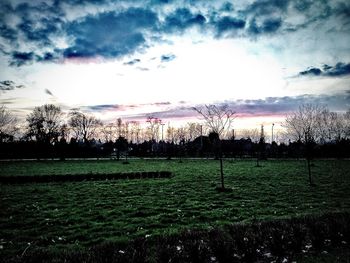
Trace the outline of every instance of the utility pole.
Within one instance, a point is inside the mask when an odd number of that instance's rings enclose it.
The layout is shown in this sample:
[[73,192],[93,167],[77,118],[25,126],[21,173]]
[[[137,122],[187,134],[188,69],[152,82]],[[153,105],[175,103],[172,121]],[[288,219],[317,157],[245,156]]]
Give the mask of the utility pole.
[[272,130],[271,141],[271,145],[274,140],[273,133],[274,125],[276,124],[272,123]]
[[201,150],[203,147],[203,125],[200,125],[201,141]]

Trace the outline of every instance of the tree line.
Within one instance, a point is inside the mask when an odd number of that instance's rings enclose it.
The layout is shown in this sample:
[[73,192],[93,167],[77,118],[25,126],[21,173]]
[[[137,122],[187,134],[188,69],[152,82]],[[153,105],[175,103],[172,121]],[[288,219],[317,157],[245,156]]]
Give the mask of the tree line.
[[194,108],[202,122],[192,122],[180,127],[172,127],[164,123],[158,118],[149,115],[144,125],[136,121],[124,121],[120,118],[110,123],[104,123],[93,115],[74,109],[66,115],[58,106],[51,104],[46,104],[34,108],[32,112],[26,116],[26,122],[21,124],[13,113],[4,106],[0,107],[0,158],[51,158],[82,157],[115,157],[119,159],[120,155],[178,157],[188,156],[245,157],[255,157],[259,159],[270,157],[305,157],[309,160],[312,156],[323,157],[348,157],[350,134],[350,109],[344,114],[332,112],[325,106],[307,104],[300,106],[298,110],[287,115],[284,124],[284,142],[277,143],[277,134],[266,144],[266,134],[263,129],[250,129],[242,130],[240,136],[231,128],[236,114],[226,106],[206,105],[201,108]]

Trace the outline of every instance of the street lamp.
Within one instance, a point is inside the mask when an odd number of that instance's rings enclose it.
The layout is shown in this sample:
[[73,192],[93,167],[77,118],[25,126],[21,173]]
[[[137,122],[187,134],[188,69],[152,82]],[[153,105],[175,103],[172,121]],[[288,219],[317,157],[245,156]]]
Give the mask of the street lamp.
[[272,124],[272,130],[271,143],[271,145],[274,140],[273,135],[273,129],[275,124],[273,122]]

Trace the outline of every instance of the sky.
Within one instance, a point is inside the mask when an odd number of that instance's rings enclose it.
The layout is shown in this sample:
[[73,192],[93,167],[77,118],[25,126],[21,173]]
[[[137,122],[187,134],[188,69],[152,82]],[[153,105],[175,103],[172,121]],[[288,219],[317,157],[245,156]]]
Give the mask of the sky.
[[1,0],[0,7],[0,102],[23,119],[36,106],[51,103],[60,106],[64,112],[78,108],[107,122],[118,119],[145,121],[148,116],[160,118],[164,122],[183,122],[197,120],[199,116],[192,108],[207,104],[226,105],[237,113],[234,126],[241,128],[281,123],[287,114],[302,104],[309,103],[327,105],[332,111],[343,112],[350,108],[350,2],[346,0],[239,0],[235,1],[205,0],[137,0],[131,1],[91,0],[41,1]]

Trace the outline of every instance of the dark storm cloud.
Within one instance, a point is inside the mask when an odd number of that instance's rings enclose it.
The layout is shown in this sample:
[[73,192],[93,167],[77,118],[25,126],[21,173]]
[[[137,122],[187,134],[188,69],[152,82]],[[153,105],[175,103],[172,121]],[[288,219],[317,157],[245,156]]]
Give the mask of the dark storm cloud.
[[199,13],[193,14],[189,9],[185,8],[181,8],[177,9],[172,13],[166,17],[162,27],[165,32],[175,33],[177,32],[181,32],[188,28],[197,25],[197,26],[201,26],[206,23],[206,18],[201,14]]
[[346,64],[340,62],[335,65],[336,66],[324,65],[322,69],[313,67],[301,72],[299,72],[299,76],[316,76],[335,77],[339,77],[343,76],[350,75],[350,63]]
[[[295,32],[319,21],[325,22],[330,16],[336,17],[339,24],[345,31],[350,23],[350,3],[343,2],[335,3],[329,0],[318,1],[304,0],[257,0],[247,3],[234,5],[229,1],[223,1],[218,4],[211,1],[193,1],[159,0],[131,1],[121,0],[117,2],[109,0],[70,0],[64,1],[40,2],[35,1],[17,4],[9,0],[3,0],[0,4],[0,51],[8,58],[10,66],[20,66],[36,62],[60,62],[64,58],[117,58],[134,53],[150,46],[158,41],[167,41],[167,37],[176,34],[183,34],[187,29],[195,27],[202,33],[206,35],[211,34],[218,38],[231,37],[257,37],[274,34]],[[301,24],[286,22],[289,14],[299,13],[307,18]],[[57,37],[65,38],[67,47],[63,48],[58,46]],[[82,10],[78,18],[74,18],[76,10]],[[74,19],[70,17],[72,11]]]
[[97,56],[101,56],[105,58],[112,58],[130,54],[145,45],[146,40],[143,34],[143,30],[147,29],[151,30],[156,28],[158,21],[157,15],[153,12],[145,9],[131,8],[126,11],[121,13],[110,12],[106,13],[102,13],[96,16],[89,16],[81,21],[75,21],[67,26],[67,31],[68,35],[75,39],[74,44],[63,52],[64,57],[69,58],[91,58]]
[[24,88],[26,86],[22,85],[17,85],[14,81],[8,80],[4,80],[6,81],[0,81],[0,91],[8,91],[20,88]]

